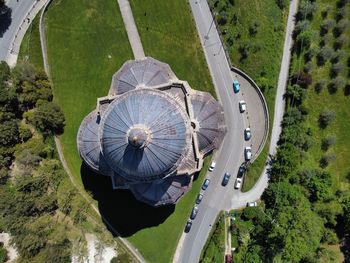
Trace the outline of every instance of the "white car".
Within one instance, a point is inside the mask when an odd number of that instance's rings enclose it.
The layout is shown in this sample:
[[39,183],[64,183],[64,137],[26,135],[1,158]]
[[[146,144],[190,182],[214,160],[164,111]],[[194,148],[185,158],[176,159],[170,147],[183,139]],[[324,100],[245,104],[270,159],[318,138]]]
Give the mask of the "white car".
[[246,128],[244,131],[244,137],[246,141],[250,140],[252,135],[251,134],[251,129],[250,128]]
[[208,170],[211,172],[215,169],[216,163],[214,160],[210,165]]
[[242,178],[237,178],[235,182],[234,188],[236,189],[240,189],[242,184]]
[[251,147],[247,146],[249,147],[245,147],[244,152],[245,160],[247,161],[251,160],[252,156],[252,152]]
[[247,203],[247,207],[256,207],[257,206],[257,202],[255,201],[251,202],[249,202]]
[[239,101],[239,108],[241,113],[245,112],[246,110],[246,102],[244,100],[240,100],[242,101]]

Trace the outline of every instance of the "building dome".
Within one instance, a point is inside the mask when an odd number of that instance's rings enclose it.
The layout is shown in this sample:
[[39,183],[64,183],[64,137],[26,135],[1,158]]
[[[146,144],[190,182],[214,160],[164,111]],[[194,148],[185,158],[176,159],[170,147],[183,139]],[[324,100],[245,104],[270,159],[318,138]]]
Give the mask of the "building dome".
[[202,169],[204,156],[220,146],[226,133],[222,106],[209,93],[193,90],[186,81],[179,80],[168,65],[152,58],[147,57],[139,60],[127,61],[113,76],[108,96],[97,99],[97,107],[82,121],[77,136],[77,143],[79,152],[86,165],[92,170],[100,174],[111,177],[113,189],[129,189],[137,199],[152,206],[158,206],[176,203],[191,187],[193,175]]
[[101,150],[106,160],[114,171],[128,180],[135,181],[148,181],[157,178],[161,178],[172,172],[181,158],[186,152],[186,146],[191,143],[190,121],[182,107],[167,94],[159,90],[143,89],[137,89],[124,94],[114,100],[109,106],[103,117],[100,128],[101,140]]

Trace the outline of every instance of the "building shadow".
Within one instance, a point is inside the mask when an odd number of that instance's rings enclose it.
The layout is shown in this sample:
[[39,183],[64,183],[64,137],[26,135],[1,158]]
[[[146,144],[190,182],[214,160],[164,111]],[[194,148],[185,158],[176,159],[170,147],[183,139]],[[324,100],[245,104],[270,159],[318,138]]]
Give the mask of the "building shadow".
[[0,7],[0,37],[3,37],[4,34],[8,29],[11,24],[12,20],[11,15],[12,17],[12,9],[8,7],[6,5],[2,7]]
[[98,201],[98,205],[99,211],[103,218],[107,227],[114,235],[118,234],[123,237],[127,237],[132,235],[142,229],[159,225],[165,221],[175,210],[175,205],[164,206],[155,208],[137,200],[129,190],[113,190],[111,179],[110,177],[101,175],[93,172],[82,162],[81,169],[81,175],[85,190],[90,192],[94,199]]

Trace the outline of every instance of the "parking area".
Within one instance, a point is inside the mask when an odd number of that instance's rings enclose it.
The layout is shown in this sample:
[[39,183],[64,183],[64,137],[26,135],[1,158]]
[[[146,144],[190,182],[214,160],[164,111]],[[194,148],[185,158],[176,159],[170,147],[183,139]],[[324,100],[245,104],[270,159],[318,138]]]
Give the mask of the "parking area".
[[[237,80],[240,84],[240,91],[234,95],[239,96],[240,100],[244,100],[246,103],[246,110],[243,114],[244,114],[244,122],[247,128],[249,127],[251,130],[251,139],[246,141],[245,142],[244,146],[250,146],[252,149],[252,156],[251,163],[255,160],[262,150],[265,144],[268,134],[269,125],[268,118],[268,111],[266,103],[261,92],[252,79],[243,72],[237,69],[232,68],[232,79]],[[244,140],[244,131],[242,131],[242,140]]]

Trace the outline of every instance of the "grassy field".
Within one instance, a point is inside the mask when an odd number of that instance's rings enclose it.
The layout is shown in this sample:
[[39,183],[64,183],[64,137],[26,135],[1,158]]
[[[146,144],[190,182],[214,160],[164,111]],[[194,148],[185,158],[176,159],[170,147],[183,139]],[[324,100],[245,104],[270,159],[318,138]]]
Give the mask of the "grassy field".
[[65,133],[60,137],[63,147],[64,154],[69,166],[77,180],[81,182],[80,175],[81,159],[78,153],[76,145],[76,135],[81,121],[89,112],[95,108],[97,98],[107,95],[113,73],[118,70],[125,61],[134,58],[132,54],[117,3],[112,0],[99,1],[95,0],[89,1],[82,0],[76,1],[65,1],[53,1],[49,8],[45,21],[47,36],[48,55],[52,81],[53,81],[55,101],[60,105],[64,112],[66,119]]
[[[222,34],[233,65],[244,71],[255,80],[263,92],[266,100],[269,112],[269,120],[272,125],[273,119],[274,105],[275,95],[283,49],[284,37],[284,30],[288,13],[287,9],[281,10],[274,1],[266,0],[254,0],[250,1],[242,0],[235,0],[233,6],[228,1],[220,1],[215,6],[216,1],[213,0],[208,2],[217,14],[216,19],[220,24],[219,29]],[[253,186],[260,175],[265,164],[268,149],[269,139],[268,139],[264,149],[260,155],[251,166],[244,182],[242,190],[247,191]]]
[[22,41],[18,58],[18,60],[27,60],[36,67],[39,68],[43,69],[43,60],[41,50],[40,38],[39,29],[40,13],[39,13],[32,22],[25,35]]
[[130,2],[146,56],[151,56],[169,64],[179,79],[188,81],[192,88],[209,92],[216,97],[215,92],[206,62],[191,13],[190,7],[187,0],[167,1],[160,0],[152,1],[151,5],[149,1],[137,0],[131,0]]
[[[324,154],[336,154],[336,159],[332,162],[325,169],[331,173],[333,177],[333,190],[346,190],[350,188],[350,167],[349,163],[350,153],[350,142],[349,138],[350,122],[350,118],[349,73],[349,64],[350,45],[343,45],[341,49],[333,52],[333,56],[339,53],[343,53],[338,62],[328,60],[323,66],[317,65],[317,58],[315,57],[310,61],[312,80],[312,84],[308,91],[304,104],[308,111],[306,124],[311,130],[313,138],[313,145],[306,154],[303,164],[306,167],[320,167],[319,161]],[[336,13],[340,8],[336,8],[336,0],[330,1],[322,1],[318,2],[318,8],[314,15],[309,28],[313,33],[313,37],[311,43],[311,48],[323,49],[320,45],[322,40],[327,40],[325,47],[329,47],[333,50],[336,39],[331,29],[324,37],[320,35],[320,27],[325,21],[332,20],[336,20]],[[329,91],[329,85],[336,77],[330,73],[333,64],[338,64],[343,65],[344,69],[337,75],[345,80],[345,84],[337,92],[333,93]],[[320,128],[318,121],[320,113],[327,108],[336,112],[336,120],[324,129]],[[293,58],[292,72],[297,72],[304,68],[306,63],[304,59],[304,54],[307,50],[304,49],[299,57],[295,54]],[[335,145],[330,147],[327,151],[321,149],[322,140],[328,136],[333,136],[337,139]],[[320,92],[316,91],[316,84],[321,80],[325,81],[325,86]],[[349,39],[350,35],[350,27],[348,24],[342,35]],[[326,17],[322,17],[322,13],[325,9],[329,10]],[[350,3],[344,8],[349,15],[350,9]],[[349,24],[349,19],[345,17],[345,21]]]

